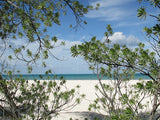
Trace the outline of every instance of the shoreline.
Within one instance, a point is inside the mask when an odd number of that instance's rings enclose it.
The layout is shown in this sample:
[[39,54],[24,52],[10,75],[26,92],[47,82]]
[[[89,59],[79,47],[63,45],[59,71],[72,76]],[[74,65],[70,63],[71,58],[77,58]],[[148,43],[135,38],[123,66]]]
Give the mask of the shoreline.
[[[27,80],[35,80],[33,79],[42,80],[47,80],[45,79],[49,80],[54,80],[52,79],[56,80],[59,80],[60,78],[61,77],[62,77],[66,80],[98,80],[97,75],[95,74],[47,74],[49,75],[43,74],[16,74],[12,76],[13,78],[16,77],[21,77]],[[151,79],[146,76],[139,73],[136,73],[133,79],[135,80],[139,80],[141,78],[143,80],[149,80]],[[9,76],[4,74],[5,75],[1,75],[5,78],[3,79],[9,79]],[[111,80],[113,79],[109,79],[106,77],[102,77],[102,80]],[[49,79],[48,78],[49,76]]]

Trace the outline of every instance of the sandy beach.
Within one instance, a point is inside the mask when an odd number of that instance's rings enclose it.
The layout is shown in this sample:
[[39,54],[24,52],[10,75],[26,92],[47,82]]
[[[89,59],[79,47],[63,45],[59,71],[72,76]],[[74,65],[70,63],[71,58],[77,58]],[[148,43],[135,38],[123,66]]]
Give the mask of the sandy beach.
[[[99,112],[95,111],[93,111],[89,112],[88,108],[90,103],[94,103],[93,102],[96,98],[96,94],[97,92],[94,86],[100,82],[97,80],[67,80],[66,85],[69,89],[75,88],[78,84],[80,87],[79,91],[81,95],[82,94],[85,94],[86,96],[81,102],[81,103],[76,106],[72,109],[67,111],[63,111],[59,113],[61,114],[53,119],[56,120],[68,120],[72,117],[74,119],[84,120],[86,117],[90,120],[94,119],[92,117],[97,114],[98,116]],[[145,105],[149,104],[149,107],[145,107],[147,108],[140,110],[143,112],[145,112],[150,111],[151,105],[152,104],[147,101],[152,101],[151,99],[153,98],[149,97],[145,96],[147,97],[141,102]],[[130,87],[137,82],[139,82],[139,80],[132,80],[128,82],[127,83],[127,88],[122,88],[122,92],[126,92],[125,91],[130,89],[132,92],[133,87]],[[103,80],[102,82],[106,84],[113,85],[114,85],[114,81],[108,80]],[[102,111],[100,111],[101,113],[101,115],[106,115],[106,112]]]
[[[98,116],[99,119],[101,120],[105,120],[104,116],[108,114],[107,111],[102,110],[98,111],[93,110],[91,111],[88,110],[89,106],[89,104],[93,103],[97,96],[101,97],[101,94],[95,89],[95,85],[97,85],[97,83],[99,87],[99,82],[98,80],[66,80],[66,86],[68,90],[75,88],[78,84],[80,87],[78,91],[80,94],[84,94],[86,95],[84,99],[77,105],[73,108],[60,111],[59,115],[57,116],[52,116],[52,120],[70,120],[71,117],[72,119],[73,120],[85,120],[86,117],[89,120],[94,120],[94,118]],[[122,93],[125,93],[130,91],[135,92],[135,89],[131,86],[136,83],[140,81],[138,80],[131,80],[122,84],[121,85],[121,89]],[[144,107],[146,108],[140,110],[139,112],[143,112],[144,113],[151,110],[151,104],[152,98],[147,96],[145,96],[145,100],[144,98],[141,102],[143,105],[147,105],[149,107]],[[113,92],[115,92],[114,87],[115,89],[115,81],[111,80],[102,80],[102,83],[104,83],[113,87]],[[122,107],[119,103],[119,99],[120,95],[119,97],[117,93],[116,98],[117,99],[116,102],[114,104],[120,107]],[[52,101],[52,100],[54,96],[52,94],[50,97],[50,101]],[[34,82],[33,80],[29,80],[29,84],[31,84]],[[140,95],[140,99],[143,98],[143,95]],[[50,103],[49,101],[48,106],[51,106],[51,102]],[[49,82],[51,80],[45,80],[45,81]],[[44,80],[40,80],[40,82],[43,82]],[[108,94],[111,91],[107,91]],[[148,80],[144,80],[144,82],[146,81]],[[112,95],[111,93],[110,95]]]
[[80,87],[79,92],[80,94],[84,94],[86,95],[84,99],[82,100],[80,104],[77,105],[72,109],[68,111],[62,111],[59,116],[57,116],[53,119],[56,120],[69,120],[71,118],[74,120],[78,119],[79,120],[85,120],[86,117],[88,120],[92,120],[96,117],[94,116],[98,116],[100,115],[99,119],[100,117],[103,120],[103,116],[102,116],[96,112],[95,111],[89,112],[88,108],[90,103],[94,103],[93,102],[96,98],[96,94],[95,85],[98,84],[98,80],[67,80],[66,85],[68,87],[71,89],[71,88],[75,88],[78,84]]

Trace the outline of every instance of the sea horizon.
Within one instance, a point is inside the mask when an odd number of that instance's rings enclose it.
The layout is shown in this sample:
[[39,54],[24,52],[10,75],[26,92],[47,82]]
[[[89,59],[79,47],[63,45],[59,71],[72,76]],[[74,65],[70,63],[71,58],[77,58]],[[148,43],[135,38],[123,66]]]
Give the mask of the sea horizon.
[[[62,76],[64,80],[98,80],[97,75],[95,74],[16,74],[12,76],[12,78],[13,79],[17,77],[19,77],[23,78],[27,80],[32,80],[36,79],[39,80],[57,80],[61,78]],[[133,79],[133,80],[137,80],[141,79],[144,80],[148,80],[151,79],[147,76],[139,73],[136,73]],[[11,77],[11,76],[6,75],[2,75],[3,77],[3,79],[10,79]],[[112,79],[108,79],[107,77],[102,77],[102,80],[110,80]]]

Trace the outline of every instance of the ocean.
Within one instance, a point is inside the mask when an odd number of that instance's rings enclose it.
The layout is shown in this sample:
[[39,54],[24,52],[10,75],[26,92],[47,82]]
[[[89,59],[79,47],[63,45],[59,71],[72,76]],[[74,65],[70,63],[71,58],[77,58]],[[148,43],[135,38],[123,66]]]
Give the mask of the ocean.
[[[66,80],[98,80],[97,75],[93,74],[56,74],[58,75],[51,74],[47,75],[43,74],[42,75],[38,74],[23,74],[21,75],[16,75],[12,76],[12,80],[13,79],[17,77],[21,77],[27,80],[35,80],[33,79],[42,80],[59,80],[63,75],[63,79]],[[150,78],[144,75],[137,73],[136,75],[135,73],[134,79],[137,80],[141,79],[144,80],[149,80]],[[7,80],[11,78],[7,75],[2,75],[4,80],[5,79]],[[107,77],[103,77],[102,80],[108,80],[108,78]]]

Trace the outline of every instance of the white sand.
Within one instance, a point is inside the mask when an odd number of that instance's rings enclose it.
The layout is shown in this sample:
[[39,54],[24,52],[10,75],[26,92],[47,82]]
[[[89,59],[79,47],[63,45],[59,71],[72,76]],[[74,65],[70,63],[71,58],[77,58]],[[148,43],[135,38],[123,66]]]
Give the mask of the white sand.
[[[81,93],[79,94],[84,94],[86,95],[85,99],[82,100],[80,104],[76,106],[72,109],[67,111],[61,111],[59,116],[53,118],[53,120],[69,120],[69,118],[73,118],[73,120],[79,119],[80,120],[85,120],[83,119],[88,118],[88,120],[92,120],[95,115],[97,116],[98,115],[97,113],[99,112],[95,111],[92,111],[92,113],[88,111],[89,104],[94,102],[93,101],[97,98],[96,95],[97,91],[95,89],[95,85],[100,83],[99,82],[98,80],[67,80],[66,85],[68,89],[70,89],[75,88],[78,84],[80,87],[79,92]],[[134,89],[131,86],[137,82],[139,82],[139,80],[130,80],[128,83],[122,84],[121,89],[124,94],[127,91],[132,90],[134,93]],[[106,84],[108,84],[114,87],[115,84],[113,83],[116,81],[106,80],[101,81]],[[147,101],[152,101],[152,99],[151,97],[147,97],[141,102],[145,105],[147,105],[148,104]],[[149,107],[146,108],[140,111],[144,112],[152,110],[151,109],[151,102],[150,104],[149,102]],[[100,111],[101,113],[106,115],[107,113],[108,112]],[[29,83],[31,83],[34,81],[30,80],[29,79]],[[116,105],[119,105],[118,100],[117,101]],[[53,98],[53,96],[50,96],[50,98]],[[119,96],[116,96],[117,100]],[[126,84],[127,88],[124,87]],[[140,96],[143,97],[143,95]],[[99,92],[98,94],[100,95]],[[48,79],[47,81],[49,81]],[[42,80],[41,82],[43,82]],[[102,118],[101,120],[103,120]]]
[[[85,99],[81,102],[81,104],[76,106],[76,107],[71,110],[72,112],[79,111],[88,111],[88,107],[90,103],[91,103],[97,98],[96,94],[97,92],[95,88],[95,85],[100,83],[99,82],[98,80],[67,80],[67,85],[69,88],[73,88],[78,85],[80,85],[80,92],[81,94],[85,94],[86,95]],[[132,80],[129,82],[125,84],[127,84],[127,88],[125,88],[123,87],[121,91],[124,92],[132,89],[133,92],[134,90],[135,89],[131,86],[134,84],[140,81],[138,80]],[[106,84],[108,84],[112,86],[114,83],[114,81],[108,80],[103,80],[102,82]],[[146,101],[150,101],[151,98],[147,97],[143,102],[144,104]],[[124,85],[123,83],[122,85]]]
[[[99,82],[98,80],[67,80],[66,85],[67,83],[67,87],[71,89],[77,87],[75,86],[80,85],[80,94],[85,94],[86,96],[79,105],[76,106],[72,109],[68,111],[62,111],[58,117],[54,118],[54,120],[68,120],[72,117],[74,119],[78,118],[80,120],[84,120],[85,117],[89,118],[90,120],[90,118],[85,115],[80,114],[80,112],[88,112],[88,107],[90,103],[94,103],[93,102],[96,98],[96,94],[95,85],[100,83]],[[131,86],[137,82],[139,82],[139,80],[132,80],[128,83],[126,83],[122,85],[122,86],[126,84],[127,84],[127,88],[122,88],[122,92],[123,92],[133,89],[132,91],[134,91],[134,90]],[[145,106],[146,105],[148,104],[147,101],[151,101],[151,97],[149,97],[145,98],[142,102]],[[110,80],[103,80],[102,82],[106,83],[107,84],[113,85],[114,87],[114,82]],[[148,103],[150,104],[149,107],[146,108],[140,111],[144,112],[149,111],[151,108],[151,103]],[[101,110],[102,114],[106,114],[106,113],[102,111]],[[94,111],[92,112],[96,112],[98,111]],[[76,113],[78,112],[79,114]],[[91,119],[93,119],[92,117]],[[143,95],[142,96],[143,98]],[[118,106],[118,103],[117,104]]]
[[77,86],[78,84],[80,87],[80,94],[84,94],[87,96],[82,100],[81,104],[80,104],[76,106],[71,110],[72,112],[75,111],[73,112],[78,111],[88,111],[88,107],[91,102],[93,102],[93,101],[96,97],[95,93],[96,91],[94,86],[98,83],[98,80],[68,80],[66,83],[69,88],[73,88]]

